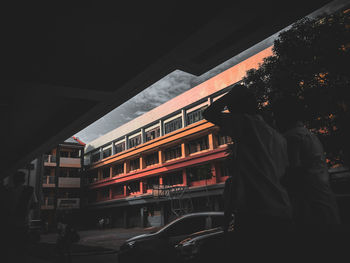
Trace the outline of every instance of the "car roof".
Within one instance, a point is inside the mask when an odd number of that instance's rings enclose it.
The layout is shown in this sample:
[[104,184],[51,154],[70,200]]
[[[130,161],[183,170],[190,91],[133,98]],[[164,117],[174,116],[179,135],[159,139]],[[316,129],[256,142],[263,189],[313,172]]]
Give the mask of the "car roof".
[[209,211],[207,212],[197,212],[186,214],[178,218],[186,217],[197,216],[203,216],[216,215],[223,216],[224,214],[224,212],[220,211]]

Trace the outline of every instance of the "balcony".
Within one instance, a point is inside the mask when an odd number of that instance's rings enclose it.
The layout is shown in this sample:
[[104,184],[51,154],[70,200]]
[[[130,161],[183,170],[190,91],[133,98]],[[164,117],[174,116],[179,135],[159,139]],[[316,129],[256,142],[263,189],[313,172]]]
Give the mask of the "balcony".
[[44,197],[43,203],[41,205],[41,209],[45,210],[49,210],[54,209],[54,198],[52,197],[46,197],[45,199]]
[[81,168],[81,159],[79,158],[73,158],[65,157],[61,157],[60,160],[60,167],[68,167],[77,168]]
[[80,188],[81,181],[80,178],[70,177],[59,177],[58,183],[58,187],[61,188]]
[[42,186],[45,187],[49,187],[47,188],[54,187],[55,187],[55,177],[53,176],[44,176],[43,179],[42,184],[43,182]]
[[79,209],[80,207],[80,198],[59,198],[57,201],[57,209]]
[[[66,167],[77,168],[81,168],[81,159],[79,158],[64,157],[60,157],[60,167]],[[55,155],[44,155],[44,165],[47,166],[56,166],[56,161],[57,159]]]
[[56,156],[52,155],[44,155],[44,165],[47,166],[56,166]]

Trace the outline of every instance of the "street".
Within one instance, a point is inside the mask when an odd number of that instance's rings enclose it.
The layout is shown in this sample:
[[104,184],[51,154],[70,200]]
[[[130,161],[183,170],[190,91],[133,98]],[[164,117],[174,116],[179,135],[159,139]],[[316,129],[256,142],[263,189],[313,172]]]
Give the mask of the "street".
[[[149,232],[153,229],[147,228],[132,228],[128,229],[120,228],[116,228],[112,229],[80,231],[80,241],[72,246],[72,262],[99,262],[104,263],[117,262],[117,255],[120,245],[126,240],[134,236]],[[40,243],[31,245],[30,250],[31,259],[28,262],[42,263],[55,262],[55,245],[57,234],[55,233],[48,234],[42,235]]]

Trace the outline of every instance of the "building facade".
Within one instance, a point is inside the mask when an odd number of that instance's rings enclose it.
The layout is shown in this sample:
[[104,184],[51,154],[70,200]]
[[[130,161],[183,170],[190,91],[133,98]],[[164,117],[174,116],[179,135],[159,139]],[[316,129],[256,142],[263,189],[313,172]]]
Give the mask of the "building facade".
[[[272,55],[270,47],[169,101],[90,143],[85,146],[85,156],[88,166],[85,176],[88,183],[86,187],[87,205],[85,211],[92,224],[96,223],[100,217],[109,218],[113,226],[121,227],[148,226],[157,226],[165,224],[173,217],[184,212],[209,210],[216,211],[223,209],[223,199],[222,195],[225,181],[228,175],[224,163],[227,153],[227,144],[231,143],[231,139],[221,135],[218,127],[203,119],[202,113],[204,109],[227,92],[231,87],[243,78],[247,70],[258,67],[265,57]],[[158,198],[159,193],[167,193],[171,195],[166,198]],[[180,198],[172,199],[172,194]]]
[[85,144],[75,137],[71,137],[55,148],[43,155],[42,160],[42,182],[40,203],[41,211],[41,218],[43,222],[47,222],[50,228],[55,226],[57,213],[69,210],[72,213],[78,214],[80,212],[81,200],[81,176],[84,165],[84,148]]

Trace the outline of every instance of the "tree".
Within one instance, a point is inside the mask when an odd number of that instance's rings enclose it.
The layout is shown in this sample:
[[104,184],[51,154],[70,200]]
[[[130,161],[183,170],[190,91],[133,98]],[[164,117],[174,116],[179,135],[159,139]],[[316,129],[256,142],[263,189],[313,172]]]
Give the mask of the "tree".
[[329,15],[323,15],[313,19],[305,18],[295,23],[287,30],[281,33],[274,43],[272,56],[265,58],[263,63],[256,69],[249,70],[243,81],[257,96],[261,108],[267,110],[272,106],[275,100],[282,97],[291,96],[295,97],[301,101],[305,107],[305,122],[309,129],[317,133],[325,146],[330,167],[345,162],[349,164],[350,134],[349,124],[350,98],[350,9]]

